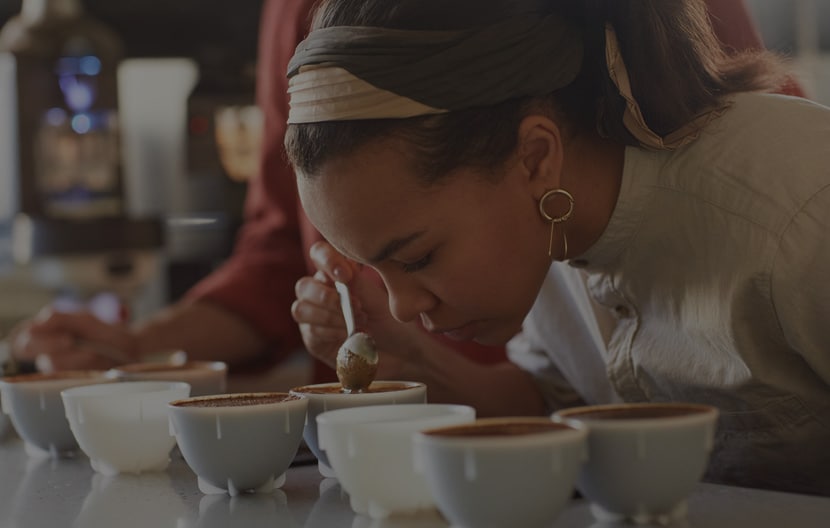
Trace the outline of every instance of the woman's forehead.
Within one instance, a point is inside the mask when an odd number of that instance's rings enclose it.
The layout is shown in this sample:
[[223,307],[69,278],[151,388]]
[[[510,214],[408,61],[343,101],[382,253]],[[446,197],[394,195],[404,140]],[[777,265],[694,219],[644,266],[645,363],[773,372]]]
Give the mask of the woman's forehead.
[[339,249],[366,261],[383,246],[384,240],[398,238],[405,232],[422,222],[419,218],[426,216],[430,201],[426,198],[431,192],[421,184],[416,175],[400,163],[394,153],[383,151],[373,155],[367,152],[357,153],[350,157],[337,159],[325,164],[314,177],[299,177],[298,188],[306,214],[318,230]]
[[310,220],[325,237],[348,256],[366,262],[384,253],[383,249],[398,240],[421,239],[448,227],[454,215],[467,215],[471,200],[484,199],[493,193],[493,186],[474,176],[459,174],[448,178],[439,185],[426,185],[409,163],[400,159],[402,154],[385,150],[376,151],[364,150],[349,157],[330,161],[312,178],[301,177],[298,185],[304,208]]

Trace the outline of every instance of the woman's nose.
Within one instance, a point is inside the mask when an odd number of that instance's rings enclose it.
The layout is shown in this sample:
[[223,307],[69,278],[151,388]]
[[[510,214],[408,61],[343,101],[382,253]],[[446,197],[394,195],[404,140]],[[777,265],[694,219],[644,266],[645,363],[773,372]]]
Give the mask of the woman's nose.
[[437,298],[427,289],[412,280],[389,280],[385,280],[387,291],[388,291],[390,312],[395,319],[401,322],[410,322],[419,317],[421,313],[426,313],[433,309],[437,302]]

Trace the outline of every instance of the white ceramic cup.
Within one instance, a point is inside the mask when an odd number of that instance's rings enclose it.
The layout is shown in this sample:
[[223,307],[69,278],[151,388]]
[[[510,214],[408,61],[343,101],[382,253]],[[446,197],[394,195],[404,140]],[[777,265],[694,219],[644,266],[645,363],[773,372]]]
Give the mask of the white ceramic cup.
[[319,414],[327,411],[353,407],[361,407],[375,405],[420,403],[426,403],[427,399],[426,387],[423,383],[404,381],[375,381],[371,384],[369,392],[355,393],[344,393],[339,383],[328,383],[316,384],[293,388],[290,393],[308,399],[307,419],[303,437],[309,448],[318,460],[318,469],[323,476],[331,478],[336,477],[335,473],[329,464],[327,455],[318,446],[318,426],[316,418]]
[[603,521],[632,520],[636,522],[668,522],[686,515],[686,500],[705,472],[713,445],[718,410],[711,406],[687,403],[624,403],[571,408],[559,411],[553,415],[554,420],[569,423],[582,423],[588,427],[589,460],[582,469],[577,485],[582,494],[592,502],[592,509],[596,517]]
[[3,413],[8,414],[15,429],[24,442],[25,451],[32,456],[48,456],[55,457],[70,456],[78,450],[78,444],[67,421],[63,402],[60,394],[62,390],[73,387],[108,382],[104,371],[65,371],[51,374],[37,373],[14,376],[0,379],[0,391]]
[[414,433],[427,429],[470,422],[475,419],[475,410],[470,406],[433,404],[405,404],[356,407],[325,412],[317,416],[320,449],[325,451],[343,489],[349,494],[351,507],[355,512],[374,518],[384,518],[392,515],[413,513],[421,510],[434,509],[435,505],[424,476],[414,470],[412,438]]
[[175,435],[180,450],[186,462],[197,475],[200,490],[205,494],[226,493],[235,497],[244,492],[257,492],[268,493],[281,486],[285,480],[284,475],[295,456],[302,438],[308,401],[301,397],[275,392],[262,392],[207,396],[174,401],[169,404],[171,432]]
[[110,383],[65,389],[61,393],[70,427],[80,447],[89,458],[93,469],[105,475],[165,470],[169,462],[169,455],[176,439],[169,434],[168,402],[189,396],[189,384],[182,382],[144,381]]
[[191,396],[222,394],[226,392],[227,380],[227,364],[220,361],[186,361],[182,363],[160,362],[143,362],[121,365],[110,370],[110,375],[117,379],[125,381],[179,381],[188,383],[191,387]]
[[415,469],[424,476],[439,510],[456,528],[502,528],[550,526],[572,495],[578,473],[587,457],[587,428],[580,424],[562,424],[543,417],[484,418],[468,424],[423,431],[414,436]]

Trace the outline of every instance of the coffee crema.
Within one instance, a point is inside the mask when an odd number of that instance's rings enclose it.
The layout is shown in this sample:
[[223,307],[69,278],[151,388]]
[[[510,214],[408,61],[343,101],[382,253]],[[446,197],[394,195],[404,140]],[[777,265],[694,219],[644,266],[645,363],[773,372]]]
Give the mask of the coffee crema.
[[573,412],[564,411],[560,414],[565,418],[581,419],[614,420],[657,419],[686,416],[708,412],[708,409],[704,407],[681,405],[661,405],[628,406],[623,406],[608,408],[587,409],[583,411]]
[[481,424],[467,424],[451,427],[429,430],[423,433],[429,436],[444,437],[473,437],[496,436],[519,436],[546,433],[555,431],[572,430],[568,425],[554,422],[532,421],[517,421],[515,422],[505,422]]
[[188,399],[171,402],[171,405],[177,407],[203,407],[207,408],[230,407],[237,407],[278,403],[299,400],[300,397],[291,395],[284,393],[267,393],[257,394],[224,395]]
[[214,362],[186,362],[181,364],[165,363],[152,363],[123,365],[115,368],[116,371],[126,373],[174,372],[188,370],[213,370]]
[[416,388],[419,385],[400,383],[389,383],[377,384],[373,383],[367,389],[358,392],[345,390],[340,384],[335,384],[319,386],[306,386],[292,389],[293,392],[298,393],[321,394],[357,394],[380,393],[398,391]]

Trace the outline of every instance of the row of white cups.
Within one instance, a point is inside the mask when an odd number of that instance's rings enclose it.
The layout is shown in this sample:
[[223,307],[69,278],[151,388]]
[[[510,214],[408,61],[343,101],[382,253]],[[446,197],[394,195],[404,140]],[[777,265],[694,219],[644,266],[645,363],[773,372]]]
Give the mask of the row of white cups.
[[702,477],[711,449],[717,415],[715,408],[685,403],[633,404],[570,408],[548,417],[477,418],[472,406],[427,403],[426,386],[415,382],[375,381],[371,392],[352,394],[340,392],[337,384],[308,385],[285,393],[224,394],[224,369],[214,366],[213,385],[206,385],[206,365],[194,365],[201,377],[190,377],[184,367],[167,374],[147,373],[143,382],[110,373],[69,373],[0,379],[2,405],[31,455],[58,457],[79,448],[87,455],[94,470],[104,475],[165,471],[174,445],[197,476],[202,493],[268,493],[281,485],[303,439],[318,459],[322,476],[337,478],[356,513],[379,519],[437,508],[454,526],[544,526],[551,523],[572,497],[575,486],[591,503],[597,517],[661,522],[684,515],[686,499]]

